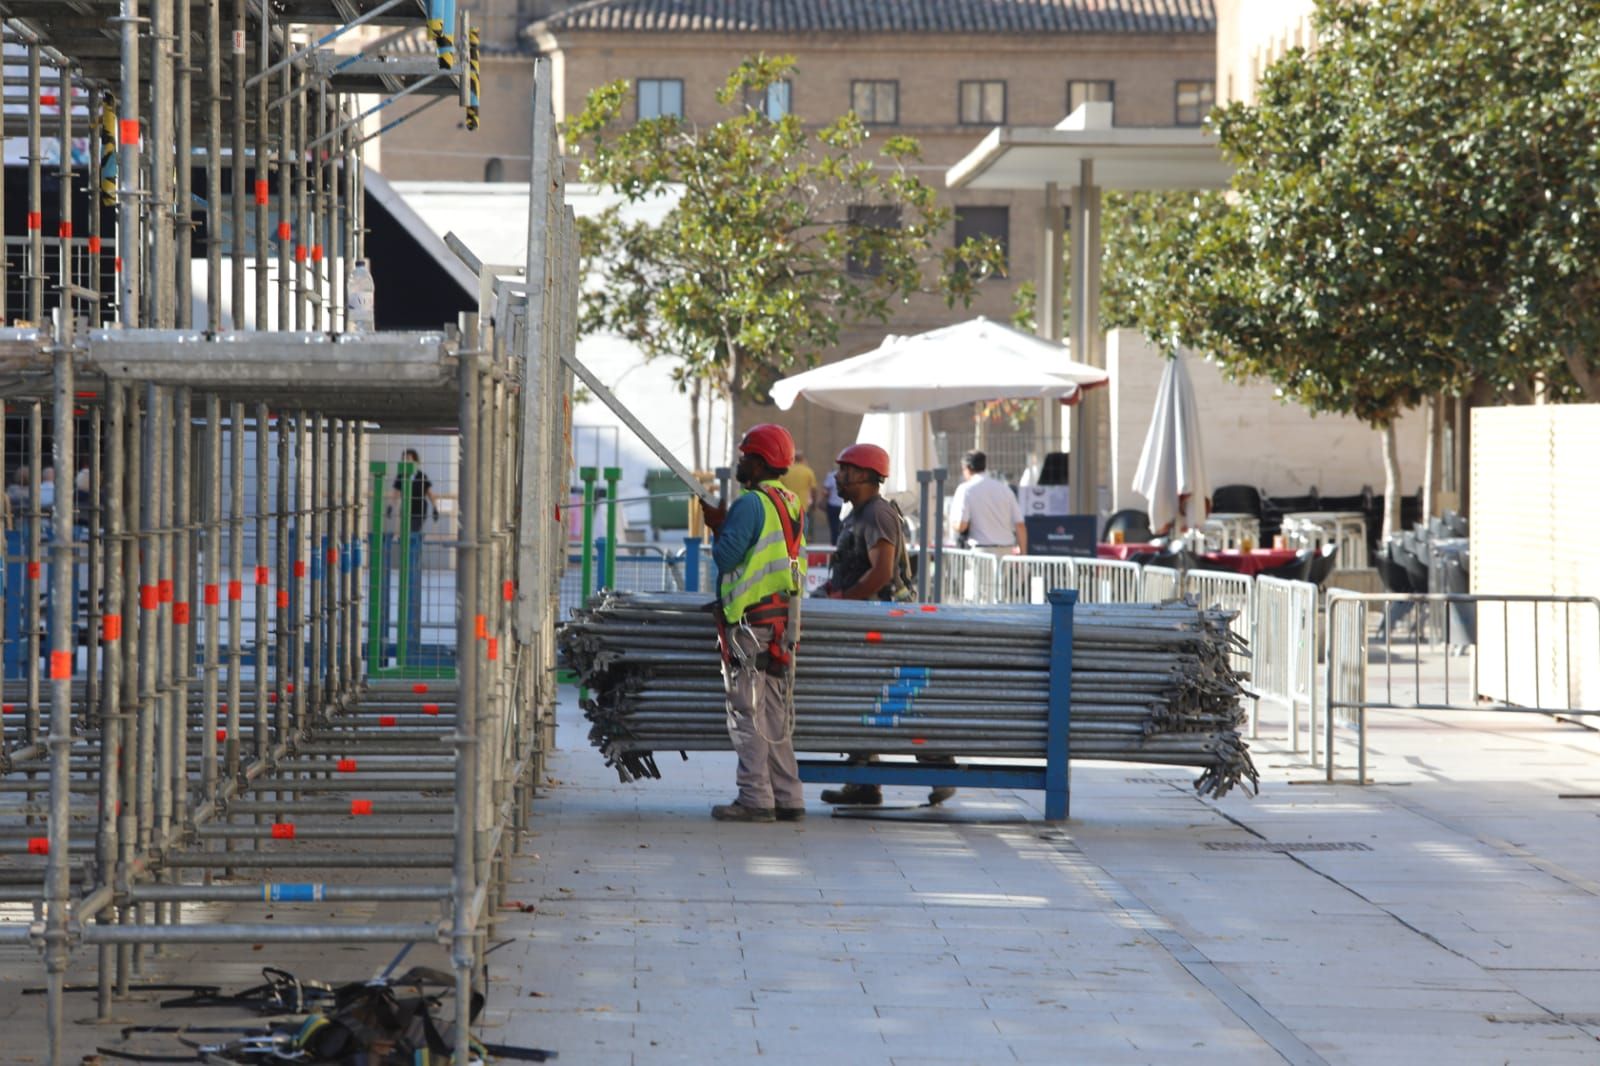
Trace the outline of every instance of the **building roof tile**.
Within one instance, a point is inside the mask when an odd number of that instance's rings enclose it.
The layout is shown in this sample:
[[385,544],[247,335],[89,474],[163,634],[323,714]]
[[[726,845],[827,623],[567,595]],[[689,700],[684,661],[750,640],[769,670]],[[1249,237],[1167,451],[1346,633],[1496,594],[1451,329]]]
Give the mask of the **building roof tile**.
[[567,30],[678,33],[961,33],[969,34],[1212,33],[1217,26],[1213,0],[590,0],[548,18],[543,25],[555,32]]

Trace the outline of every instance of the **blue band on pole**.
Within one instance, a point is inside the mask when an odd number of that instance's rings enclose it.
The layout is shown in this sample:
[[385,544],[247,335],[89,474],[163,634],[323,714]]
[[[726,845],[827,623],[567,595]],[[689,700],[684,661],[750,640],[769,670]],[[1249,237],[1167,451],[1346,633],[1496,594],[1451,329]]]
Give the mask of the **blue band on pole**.
[[905,713],[913,711],[915,707],[915,701],[910,699],[882,699],[874,702],[874,709],[879,711]]
[[932,668],[924,666],[900,666],[895,668],[894,676],[898,679],[907,680],[916,679],[925,681],[932,678]]
[[324,893],[324,885],[315,883],[269,883],[262,886],[264,900],[271,902],[322,902]]
[[865,726],[880,727],[896,727],[900,725],[900,717],[896,715],[862,715],[861,724]]

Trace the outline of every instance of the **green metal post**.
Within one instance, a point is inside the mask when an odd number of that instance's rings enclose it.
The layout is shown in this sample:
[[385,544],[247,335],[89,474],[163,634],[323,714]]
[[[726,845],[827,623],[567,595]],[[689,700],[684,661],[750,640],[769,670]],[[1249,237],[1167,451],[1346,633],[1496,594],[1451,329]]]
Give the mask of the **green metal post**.
[[375,462],[368,463],[372,481],[371,513],[368,560],[369,575],[369,612],[367,666],[368,674],[374,677],[383,665],[383,642],[386,636],[381,627],[382,613],[387,604],[382,603],[384,568],[387,564],[383,551],[384,519],[383,497],[386,469],[386,462]]
[[398,479],[402,489],[397,507],[398,603],[396,632],[397,636],[397,665],[403,669],[408,665],[409,621],[409,612],[420,607],[410,603],[410,568],[414,561],[410,559],[410,531],[411,479],[416,465],[408,461],[397,463]]
[[587,603],[593,591],[593,566],[592,561],[594,525],[595,484],[597,472],[595,467],[580,467],[579,476],[583,484],[583,511],[581,561],[581,594],[582,602]]
[[621,468],[608,467],[603,470],[607,488],[607,535],[605,553],[605,588],[616,588],[617,520],[618,484],[622,475]]

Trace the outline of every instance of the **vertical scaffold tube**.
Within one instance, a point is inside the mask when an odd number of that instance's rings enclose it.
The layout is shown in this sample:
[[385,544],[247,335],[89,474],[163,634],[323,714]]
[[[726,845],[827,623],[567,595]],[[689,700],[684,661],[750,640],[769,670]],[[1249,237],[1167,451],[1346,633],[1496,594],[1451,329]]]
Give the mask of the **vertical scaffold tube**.
[[255,159],[253,188],[256,224],[255,275],[255,328],[262,330],[269,328],[270,281],[269,276],[270,247],[269,226],[269,177],[271,162],[269,108],[270,82],[263,74],[267,70],[270,56],[270,19],[271,5],[262,4],[260,14],[260,32],[258,48],[258,83],[256,89],[256,116]]
[[[174,797],[178,833],[184,832],[190,824],[188,777],[188,715],[191,674],[195,660],[194,629],[192,624],[194,539],[192,500],[192,391],[185,387],[175,391],[171,442],[173,450],[173,477],[172,504],[174,513],[171,556],[172,578],[172,602],[168,608],[171,628],[172,694],[169,698],[174,719]],[[213,719],[204,738],[209,758],[206,764],[215,768],[215,723]]]
[[291,82],[290,66],[285,65],[280,75],[280,95],[283,99],[279,112],[280,142],[277,163],[279,210],[277,229],[279,278],[278,293],[278,330],[297,328],[292,309],[292,244],[295,237],[293,230],[293,143],[292,100],[288,99]]
[[[51,768],[46,893],[45,956],[47,975],[49,1046],[51,1062],[65,1062],[65,976],[68,960],[68,912],[70,891],[70,751],[72,743],[72,678],[76,653],[74,635],[73,493],[69,483],[55,501],[56,534],[52,546],[52,602],[50,671],[52,694],[51,728],[48,745]],[[53,448],[56,469],[69,472],[74,469],[74,380],[71,348],[63,342],[54,355]]]
[[44,317],[44,293],[45,266],[42,221],[41,66],[41,52],[38,42],[29,42],[28,47],[28,88],[29,96],[27,117],[28,165],[28,190],[27,229],[29,244],[27,275],[28,289],[28,318],[37,326],[42,326]]
[[172,89],[173,0],[151,0],[151,41],[149,155],[150,188],[149,279],[153,326],[168,329],[173,323],[174,298],[172,229],[173,207],[173,159],[172,148],[174,124]]
[[[259,761],[266,760],[269,746],[268,701],[268,609],[269,587],[266,580],[271,563],[268,523],[270,511],[270,439],[268,407],[262,402],[255,408],[256,480],[256,529],[254,602],[255,606],[255,637],[252,649],[256,666],[254,673],[255,687],[254,757]],[[235,409],[242,423],[243,406],[239,404]],[[241,581],[243,573],[234,573],[234,581]]]
[[186,329],[193,325],[193,256],[192,95],[194,70],[191,60],[191,0],[180,0],[177,6],[176,25],[178,79],[176,83],[175,117],[176,121],[176,248],[175,257],[176,307],[175,326]]
[[223,328],[222,247],[224,232],[222,213],[222,106],[220,0],[207,0],[206,25],[207,46],[206,63],[207,83],[206,180],[207,268],[207,330],[218,333]]
[[[220,660],[221,504],[222,473],[221,404],[219,396],[213,393],[206,396],[203,458],[205,561],[203,605],[205,619],[202,699],[205,719],[205,734],[210,737],[203,751],[202,789],[208,803],[214,804],[218,797],[215,739],[218,719]],[[238,772],[238,746],[236,701],[229,701],[224,746],[228,780],[236,780]]]
[[139,190],[140,144],[138,100],[140,88],[138,27],[138,0],[122,0],[119,17],[121,86],[120,99],[121,114],[118,130],[119,158],[118,176],[119,186],[118,251],[121,268],[119,283],[119,321],[126,329],[141,325],[141,297],[139,286],[141,251]]
[[[144,758],[144,734],[147,727],[142,702],[138,652],[141,648],[145,626],[141,605],[143,566],[139,533],[142,529],[143,474],[139,395],[135,386],[122,386],[126,413],[123,451],[125,471],[123,483],[110,486],[121,498],[124,520],[121,544],[124,591],[123,648],[124,663],[121,702],[125,754],[122,763],[123,815],[118,821],[118,888],[125,888],[136,850],[146,846],[144,793],[141,785],[149,768]],[[118,945],[117,995],[125,997],[139,958],[137,946]],[[139,913],[140,905],[124,905],[120,908],[120,924],[133,924]]]
[[460,362],[460,417],[461,435],[458,484],[460,533],[457,546],[458,616],[457,624],[458,680],[456,725],[455,812],[452,961],[456,980],[456,1062],[471,1062],[470,1009],[473,976],[475,921],[471,906],[475,892],[475,845],[477,838],[477,766],[478,660],[475,621],[477,613],[479,508],[477,479],[479,456],[479,373],[475,353],[463,352]]
[[[119,838],[124,773],[119,755],[125,744],[125,718],[122,701],[124,597],[122,567],[124,521],[121,492],[125,476],[125,391],[122,385],[108,384],[106,391],[107,418],[105,480],[91,479],[98,497],[105,507],[104,526],[105,607],[101,633],[104,676],[100,692],[102,740],[100,760],[103,794],[98,814],[97,857],[101,885],[120,885]],[[99,949],[97,1020],[109,1020],[114,962],[118,949],[103,944]],[[103,912],[99,920],[106,921],[109,912]]]
[[[72,155],[70,147],[59,152],[59,190],[58,231],[57,235],[59,268],[58,274],[59,296],[58,302],[65,315],[73,313],[74,305],[71,289],[74,283],[72,240],[73,232],[73,203],[72,198],[73,178]],[[73,140],[73,125],[72,121],[73,97],[71,65],[64,63],[59,67],[60,144],[70,146]]]
[[[236,739],[239,729],[243,666],[242,645],[243,602],[242,593],[244,524],[245,443],[243,403],[235,402],[229,407],[229,469],[227,478],[229,497],[228,550],[229,555],[228,572],[230,580],[227,591],[228,613],[228,667],[227,694],[230,772],[231,779],[236,781],[239,771]],[[257,658],[256,672],[264,676],[266,667],[264,658]],[[267,468],[264,464],[258,468],[258,478],[264,481]],[[265,588],[257,587],[258,599],[266,596]],[[265,758],[265,749],[258,751],[258,757]],[[222,552],[219,539],[218,556]]]
[[[246,322],[246,194],[247,178],[246,155],[246,42],[248,31],[245,0],[234,0],[233,15],[232,75],[229,94],[232,125],[232,148],[230,169],[233,235],[231,273],[231,310],[234,329],[244,329]],[[264,322],[256,328],[266,328]]]

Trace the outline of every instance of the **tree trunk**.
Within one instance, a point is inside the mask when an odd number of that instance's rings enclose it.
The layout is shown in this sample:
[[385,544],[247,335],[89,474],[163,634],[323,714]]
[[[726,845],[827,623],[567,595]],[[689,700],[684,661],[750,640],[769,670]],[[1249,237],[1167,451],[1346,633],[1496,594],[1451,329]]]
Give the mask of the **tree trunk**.
[[741,359],[736,350],[730,353],[728,362],[729,368],[727,386],[728,407],[725,431],[727,441],[725,451],[729,465],[733,465],[737,460],[734,450],[737,439],[735,425],[739,417],[739,409],[742,398]]
[[693,470],[697,472],[704,470],[703,455],[700,432],[701,420],[700,407],[701,403],[702,387],[700,380],[696,377],[689,394],[691,438]]
[[1432,517],[1438,484],[1439,460],[1441,447],[1443,406],[1441,396],[1428,396],[1424,402],[1424,415],[1427,421],[1425,442],[1421,521],[1426,524]]
[[1565,351],[1565,357],[1570,372],[1588,399],[1594,402],[1600,402],[1600,372],[1590,367],[1583,354],[1576,345],[1568,345]]
[[1384,540],[1399,531],[1400,519],[1400,474],[1395,427],[1392,421],[1381,426],[1383,459],[1385,475],[1384,500],[1384,515],[1382,535]]

